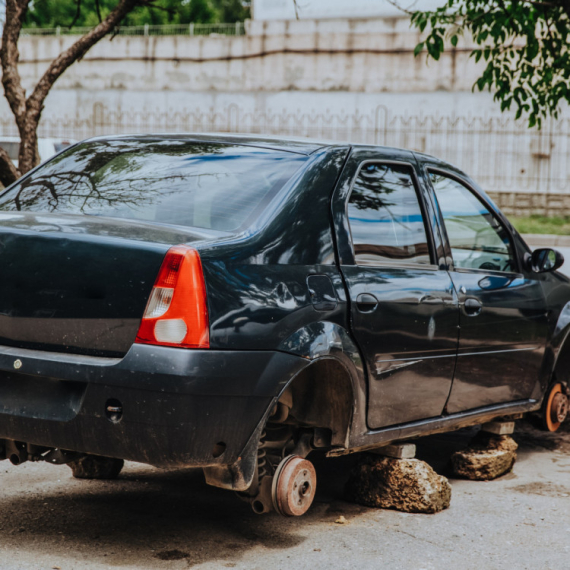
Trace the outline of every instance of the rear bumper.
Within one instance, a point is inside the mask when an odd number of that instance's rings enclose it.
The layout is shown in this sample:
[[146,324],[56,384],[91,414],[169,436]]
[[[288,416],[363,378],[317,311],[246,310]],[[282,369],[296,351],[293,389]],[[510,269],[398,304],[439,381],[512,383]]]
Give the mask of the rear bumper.
[[[198,466],[229,465],[236,462],[279,390],[307,363],[303,358],[286,353],[266,351],[237,351],[191,350],[134,344],[124,358],[116,359],[82,356],[0,347],[0,439],[9,439],[44,446],[126,459],[161,466]],[[120,421],[114,422],[107,418],[105,410],[108,400],[119,400],[124,410]],[[224,454],[214,458],[214,447],[221,442],[226,445]]]

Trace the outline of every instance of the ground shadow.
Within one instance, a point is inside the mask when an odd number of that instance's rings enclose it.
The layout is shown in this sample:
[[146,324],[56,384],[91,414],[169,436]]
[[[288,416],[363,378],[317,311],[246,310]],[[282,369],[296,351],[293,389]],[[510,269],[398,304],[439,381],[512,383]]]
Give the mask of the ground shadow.
[[[303,518],[285,519],[274,514],[259,516],[233,493],[207,486],[200,470],[163,471],[131,463],[117,481],[82,481],[72,479],[68,468],[43,465],[32,466],[36,478],[45,471],[47,492],[42,492],[41,485],[33,485],[33,492],[26,491],[26,472],[22,469],[21,492],[0,499],[0,541],[4,547],[27,551],[38,548],[52,552],[54,557],[67,557],[71,548],[77,548],[83,558],[109,566],[132,565],[138,568],[169,567],[160,561],[184,560],[188,567],[210,561],[232,564],[253,548],[286,549],[302,544],[315,521],[334,521],[340,511],[355,514],[365,509],[342,502],[343,485],[355,457],[330,460],[315,459],[319,481],[319,491],[313,507]],[[54,485],[54,477],[62,483]],[[5,466],[10,470],[18,468]]]

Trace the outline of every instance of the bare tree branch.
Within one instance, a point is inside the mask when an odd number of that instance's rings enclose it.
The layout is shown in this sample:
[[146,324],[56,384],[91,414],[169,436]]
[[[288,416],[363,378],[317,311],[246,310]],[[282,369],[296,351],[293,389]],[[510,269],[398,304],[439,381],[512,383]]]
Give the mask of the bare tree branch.
[[81,0],[77,0],[77,4],[76,13],[74,18],[69,27],[71,29],[75,24],[79,18],[81,14]]
[[298,20],[300,19],[299,14],[299,9],[298,5],[297,0],[293,0],[294,7],[295,11],[296,19]]
[[27,102],[29,107],[34,107],[35,105],[42,104],[50,89],[56,81],[68,67],[84,56],[91,47],[116,27],[127,14],[127,13],[142,2],[139,0],[121,0],[116,7],[104,20],[57,57],[50,65],[34,89]]
[[[37,139],[37,127],[43,108],[44,101],[53,85],[66,69],[85,55],[90,48],[115,28],[134,7],[141,4],[141,0],[120,0],[116,7],[105,19],[58,56],[50,65],[33,90],[26,102],[26,112],[27,118],[24,133],[20,133],[22,141],[19,159],[21,172],[27,172],[37,161],[36,157]],[[18,0],[22,2],[27,0]]]
[[95,0],[95,4],[97,16],[98,16],[98,20],[100,23],[102,22],[102,18],[100,8],[100,0]]
[[409,15],[413,15],[413,11],[412,11],[401,6],[400,6],[398,2],[394,0],[386,0],[389,4],[396,8],[400,11]]

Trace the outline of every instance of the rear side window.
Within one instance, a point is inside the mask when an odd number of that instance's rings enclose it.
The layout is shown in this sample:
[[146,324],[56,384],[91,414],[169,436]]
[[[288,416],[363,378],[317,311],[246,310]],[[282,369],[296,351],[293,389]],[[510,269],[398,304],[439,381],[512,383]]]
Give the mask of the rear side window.
[[391,264],[406,263],[431,264],[425,226],[412,173],[411,167],[404,165],[396,165],[365,163],[360,170],[353,187],[348,204],[348,214],[356,263],[361,264],[389,263]]
[[236,230],[250,223],[307,159],[305,155],[239,145],[212,143],[192,143],[174,140],[114,140],[82,143],[59,155],[0,196],[0,210],[11,211],[51,212],[112,217],[227,231]]

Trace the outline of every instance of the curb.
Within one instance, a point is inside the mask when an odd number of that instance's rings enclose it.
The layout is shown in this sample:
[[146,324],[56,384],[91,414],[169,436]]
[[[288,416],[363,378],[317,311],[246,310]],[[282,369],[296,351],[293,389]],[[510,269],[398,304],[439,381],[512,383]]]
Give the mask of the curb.
[[530,245],[535,246],[553,247],[557,246],[564,247],[570,247],[570,235],[537,234],[522,234],[523,239]]

